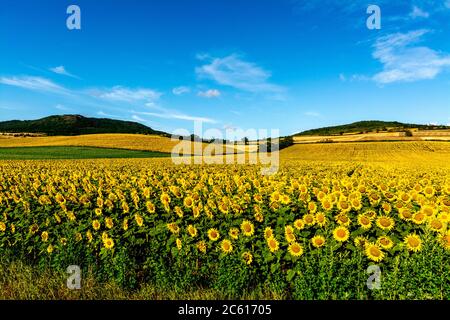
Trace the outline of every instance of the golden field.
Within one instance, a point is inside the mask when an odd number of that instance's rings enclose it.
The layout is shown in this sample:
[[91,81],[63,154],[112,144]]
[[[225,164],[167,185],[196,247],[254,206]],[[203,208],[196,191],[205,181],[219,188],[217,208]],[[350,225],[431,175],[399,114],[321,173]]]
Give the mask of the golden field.
[[349,133],[341,135],[306,136],[294,136],[294,143],[313,143],[327,141],[338,142],[342,142],[387,141],[425,141],[429,140],[450,141],[450,130],[423,130],[411,129],[411,136],[406,136],[404,132],[379,132],[357,133]]
[[[171,153],[173,149],[179,142],[166,137],[155,135],[125,134],[89,134],[91,135],[68,136],[51,136],[29,137],[16,137],[5,135],[0,137],[0,147],[31,147],[54,146],[77,146],[90,147],[113,148],[147,151],[154,151],[158,152]],[[186,149],[192,150],[192,154],[198,154],[197,149],[204,148],[208,145],[200,142],[191,143],[185,140],[183,144]],[[231,147],[223,148],[224,153],[232,153],[236,150]],[[241,151],[238,146],[236,151]]]
[[[268,288],[272,296],[299,299],[404,299],[417,298],[450,299],[450,230],[450,173],[449,166],[450,144],[439,142],[399,142],[395,143],[360,143],[296,145],[280,151],[280,165],[277,174],[262,177],[258,165],[175,165],[168,159],[73,160],[49,161],[0,161],[0,249],[3,258],[23,261],[40,269],[64,270],[69,264],[78,264],[93,274],[98,281],[112,280],[120,286],[133,289],[149,283],[160,290],[179,290],[185,292],[193,288],[220,291],[228,297],[239,298],[244,293]],[[382,290],[372,291],[366,288],[367,267],[375,263],[383,272]]]

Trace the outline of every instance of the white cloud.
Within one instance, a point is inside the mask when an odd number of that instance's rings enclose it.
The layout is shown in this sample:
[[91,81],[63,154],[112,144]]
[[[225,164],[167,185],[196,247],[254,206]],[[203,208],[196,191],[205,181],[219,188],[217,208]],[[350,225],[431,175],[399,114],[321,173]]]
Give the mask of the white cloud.
[[203,91],[198,92],[198,96],[208,98],[212,98],[219,97],[221,94],[219,90],[215,89],[209,89],[211,90]]
[[119,116],[106,113],[102,111],[98,111],[97,114],[98,115],[103,117],[114,118],[120,118]]
[[312,111],[308,111],[308,112],[303,113],[307,116],[314,117],[320,117],[321,115],[320,113]]
[[148,116],[161,118],[168,119],[174,119],[190,121],[198,121],[208,123],[217,123],[217,121],[213,119],[204,117],[200,117],[188,115],[171,110],[164,109],[163,111],[162,107],[159,113],[153,112],[141,112],[135,111],[136,114]]
[[374,45],[373,57],[378,60],[383,64],[383,71],[380,72],[373,76],[373,80],[380,84],[384,84],[396,82],[409,82],[434,78],[446,68],[450,67],[450,55],[441,53],[424,46],[412,46],[430,31],[422,29],[405,33],[398,33],[392,34],[378,38]]
[[67,107],[61,104],[58,104],[54,107],[57,109],[63,111],[73,111],[73,109]]
[[[268,81],[271,76],[271,73],[251,62],[243,61],[236,53],[222,58],[210,58],[209,63],[195,69],[196,72],[199,77],[213,80],[219,84],[229,86],[241,90],[251,92],[278,92],[283,91],[283,88]],[[204,60],[208,58],[207,56],[202,56]]]
[[339,79],[343,82],[347,81],[346,80],[346,76],[345,75],[341,73],[340,75],[339,73]]
[[450,0],[446,0],[445,4],[444,4],[446,8],[450,9]]
[[0,77],[0,83],[7,85],[14,86],[30,90],[45,92],[50,92],[64,94],[69,94],[70,92],[69,90],[55,83],[48,79],[40,77],[30,76],[15,76],[11,77]]
[[67,71],[64,66],[56,66],[58,67],[49,68],[49,70],[57,74],[63,75],[79,79],[79,77]]
[[141,122],[147,122],[145,121],[147,120],[143,119],[137,115],[132,115],[131,119],[132,117],[132,121],[133,120]]
[[101,90],[95,90],[91,92],[95,96],[103,99],[115,101],[135,102],[140,101],[151,101],[159,99],[162,94],[152,89],[140,88],[133,89],[120,86],[114,86],[113,88]]
[[178,86],[180,87],[173,88],[172,93],[176,95],[181,95],[187,93],[191,92],[190,91],[190,88],[185,86]]
[[429,17],[429,13],[416,6],[413,6],[411,13],[410,12],[409,16],[414,19],[419,18],[427,18]]

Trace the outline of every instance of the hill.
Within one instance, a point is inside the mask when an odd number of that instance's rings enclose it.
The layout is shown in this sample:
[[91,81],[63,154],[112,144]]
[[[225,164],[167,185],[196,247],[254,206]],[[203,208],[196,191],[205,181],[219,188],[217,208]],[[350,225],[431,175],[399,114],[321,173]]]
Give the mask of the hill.
[[403,123],[395,121],[375,121],[361,121],[343,125],[325,127],[316,129],[313,129],[294,134],[294,136],[315,136],[336,135],[353,134],[375,132],[395,132],[404,131],[412,129],[429,130],[450,129],[450,127],[442,125],[424,125]]
[[89,134],[112,133],[154,134],[166,136],[170,136],[167,133],[158,131],[139,123],[129,121],[115,120],[103,118],[90,118],[79,115],[55,115],[36,120],[15,120],[0,122],[0,132],[9,133],[39,133],[51,136],[68,136]]

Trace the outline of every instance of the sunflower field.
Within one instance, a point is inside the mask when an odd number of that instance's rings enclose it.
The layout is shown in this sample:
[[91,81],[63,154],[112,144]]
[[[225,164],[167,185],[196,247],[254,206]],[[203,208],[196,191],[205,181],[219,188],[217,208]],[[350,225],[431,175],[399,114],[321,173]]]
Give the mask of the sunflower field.
[[[283,161],[276,175],[262,176],[258,166],[244,165],[174,165],[167,159],[119,159],[112,160],[0,161],[0,255],[3,259],[24,261],[38,270],[64,270],[70,265],[78,265],[84,270],[91,270],[100,281],[113,281],[126,288],[133,289],[149,282],[161,290],[170,288],[182,291],[195,287],[219,289],[231,298],[240,298],[242,293],[263,288],[289,299],[450,299],[450,171],[445,167],[397,166],[348,162],[327,163],[290,160]],[[367,268],[373,265],[380,267],[380,288],[369,290]]]

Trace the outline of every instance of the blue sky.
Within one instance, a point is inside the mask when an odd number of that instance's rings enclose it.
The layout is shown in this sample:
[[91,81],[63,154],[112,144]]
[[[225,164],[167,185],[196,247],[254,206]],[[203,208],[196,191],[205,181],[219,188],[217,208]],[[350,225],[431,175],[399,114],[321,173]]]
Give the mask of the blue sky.
[[[161,1],[107,0],[42,0],[38,1],[2,0],[0,4],[0,120],[33,119],[54,114],[77,114],[137,121],[157,129],[170,132],[182,128],[193,131],[193,120],[201,120],[204,128],[277,129],[284,135],[316,127],[373,119],[421,123],[450,124],[450,0],[391,1],[329,0],[316,1],[286,0],[167,0]],[[381,9],[381,30],[369,30],[366,26],[367,6],[376,3]],[[81,8],[81,30],[70,30],[66,27],[67,7],[73,3]]]

